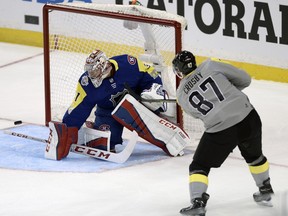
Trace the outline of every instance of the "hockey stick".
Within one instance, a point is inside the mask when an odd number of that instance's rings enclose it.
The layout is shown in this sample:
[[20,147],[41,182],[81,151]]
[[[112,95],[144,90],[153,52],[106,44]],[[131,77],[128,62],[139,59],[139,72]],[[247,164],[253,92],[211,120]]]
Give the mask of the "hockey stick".
[[138,134],[134,131],[131,133],[133,133],[131,139],[129,139],[128,143],[124,149],[119,153],[115,153],[97,149],[85,146],[74,144],[71,145],[70,151],[71,151],[75,153],[84,155],[99,159],[117,163],[123,163],[127,161],[131,154],[136,144],[138,138]]
[[35,137],[34,137],[27,135],[11,131],[7,130],[4,130],[4,133],[10,135],[15,136],[21,138],[29,139],[35,141],[46,143],[48,143],[48,140]]
[[[115,153],[98,149],[93,148],[82,145],[74,144],[71,145],[70,150],[71,152],[83,155],[92,157],[94,158],[117,163],[122,163],[126,162],[132,153],[133,150],[136,144],[138,138],[138,134],[134,131],[132,131],[132,135],[131,139],[129,139],[128,143],[124,149],[120,152],[119,153]],[[31,140],[40,142],[44,143],[48,143],[48,140],[35,137],[15,132],[7,130],[5,130],[4,133],[10,135]]]
[[142,102],[151,102],[149,103],[158,102],[164,102],[171,103],[175,103],[178,101],[175,99],[147,99],[141,98],[139,95],[140,99],[139,101]]

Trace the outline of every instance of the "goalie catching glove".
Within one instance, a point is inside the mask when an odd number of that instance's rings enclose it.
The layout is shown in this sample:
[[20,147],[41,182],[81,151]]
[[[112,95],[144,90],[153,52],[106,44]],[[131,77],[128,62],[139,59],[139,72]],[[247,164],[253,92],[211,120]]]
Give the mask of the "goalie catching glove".
[[[168,95],[166,91],[164,90],[162,85],[155,83],[153,83],[150,89],[144,90],[140,95],[142,99],[146,99],[149,100],[149,99],[153,100],[162,99],[167,99],[168,97]],[[167,110],[167,102],[147,102],[143,101],[142,104],[143,104],[148,108],[154,112],[157,113],[160,111],[161,112],[166,112]]]

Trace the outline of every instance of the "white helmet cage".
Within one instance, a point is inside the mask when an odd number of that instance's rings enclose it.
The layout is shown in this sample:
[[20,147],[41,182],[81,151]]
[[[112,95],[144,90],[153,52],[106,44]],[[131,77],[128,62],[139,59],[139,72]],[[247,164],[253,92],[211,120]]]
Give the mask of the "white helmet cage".
[[84,67],[84,70],[88,72],[88,75],[91,80],[92,84],[97,88],[102,84],[103,79],[104,79],[108,76],[110,71],[108,70],[107,69],[108,58],[107,57],[103,51],[96,49],[90,54],[86,60]]

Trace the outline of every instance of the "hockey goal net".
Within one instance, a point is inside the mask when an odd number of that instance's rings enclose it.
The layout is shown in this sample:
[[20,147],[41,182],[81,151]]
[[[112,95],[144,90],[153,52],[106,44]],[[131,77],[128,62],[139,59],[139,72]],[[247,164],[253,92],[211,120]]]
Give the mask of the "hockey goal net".
[[[171,66],[171,62],[177,52],[182,49],[182,33],[186,26],[186,21],[184,17],[157,10],[150,9],[140,6],[132,5],[97,4],[91,3],[68,3],[64,4],[46,4],[43,8],[44,52],[45,84],[45,105],[46,125],[50,120],[61,121],[62,117],[74,98],[77,82],[83,71],[85,60],[90,53],[97,48],[105,52],[107,56],[113,56],[121,54],[129,54],[139,58],[143,61],[154,66],[161,74],[165,89],[167,90],[171,98],[175,98],[176,88],[178,81],[172,71]],[[175,117],[175,122],[179,123],[191,138],[196,138],[203,130],[200,122],[182,113],[181,108],[175,104],[176,108],[173,114]]]

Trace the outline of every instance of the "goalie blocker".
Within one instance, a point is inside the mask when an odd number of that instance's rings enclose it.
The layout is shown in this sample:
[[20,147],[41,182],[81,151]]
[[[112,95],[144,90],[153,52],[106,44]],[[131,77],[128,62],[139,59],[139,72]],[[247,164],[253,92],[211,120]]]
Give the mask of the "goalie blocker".
[[139,136],[147,141],[152,144],[160,148],[170,156],[180,156],[184,154],[184,149],[190,140],[189,136],[178,126],[158,116],[152,112],[139,102],[133,97],[131,95],[127,94],[120,102],[113,111],[112,115],[116,120],[127,128],[132,131],[135,130]]

